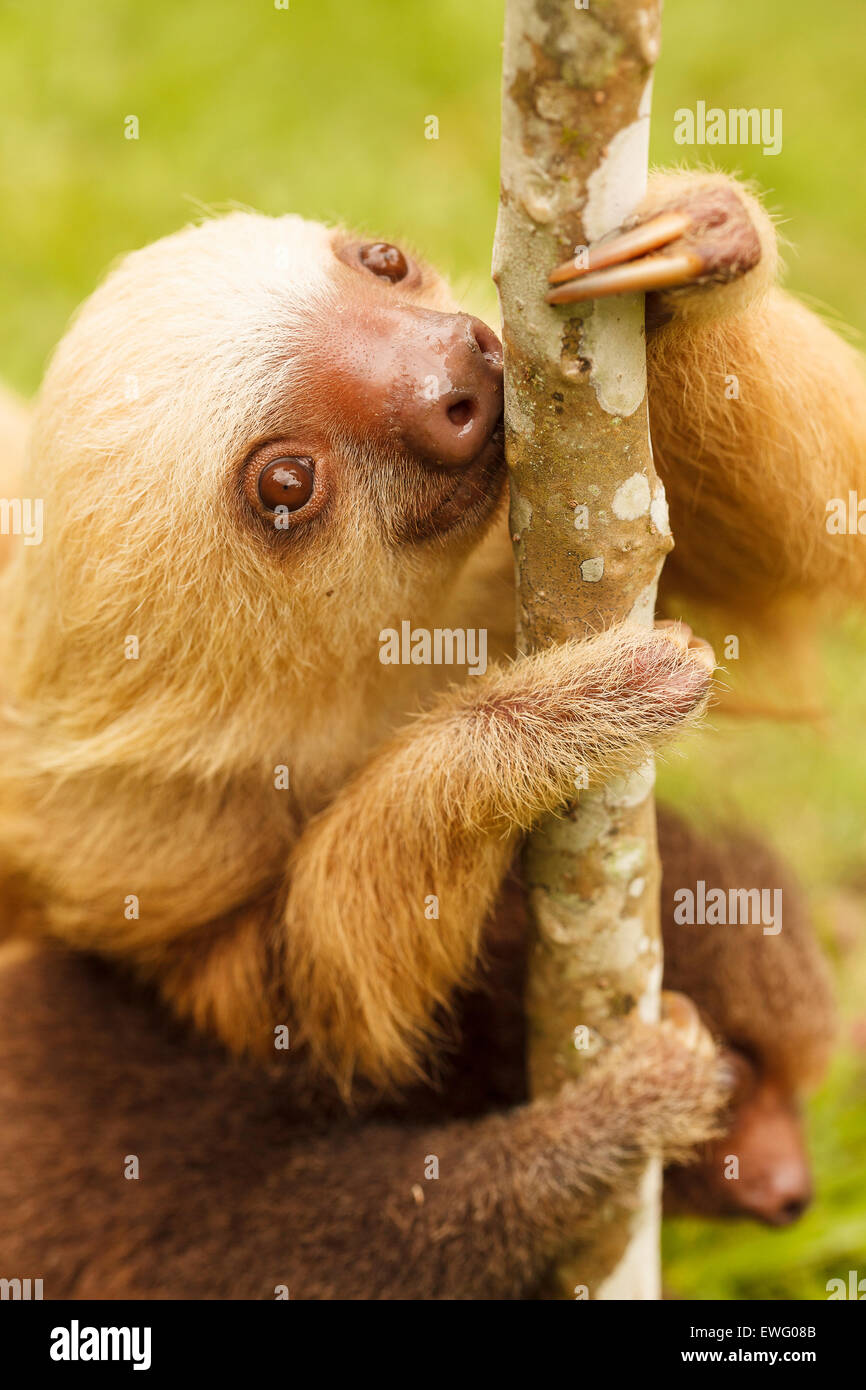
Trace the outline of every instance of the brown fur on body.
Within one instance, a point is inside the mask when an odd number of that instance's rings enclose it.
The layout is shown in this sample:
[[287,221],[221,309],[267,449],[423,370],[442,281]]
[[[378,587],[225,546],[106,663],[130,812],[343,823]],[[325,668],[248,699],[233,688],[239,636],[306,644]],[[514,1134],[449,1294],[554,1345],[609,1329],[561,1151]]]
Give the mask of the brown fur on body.
[[[289,1049],[266,1069],[235,1059],[180,1027],[155,999],[99,960],[54,949],[7,946],[0,974],[0,1257],[3,1270],[43,1278],[46,1298],[273,1298],[276,1286],[287,1284],[292,1298],[527,1298],[537,1295],[563,1238],[589,1233],[601,1199],[646,1150],[679,1157],[710,1128],[719,1101],[714,1062],[686,1051],[665,1029],[641,1032],[614,1049],[587,1082],[550,1101],[526,1104],[522,994],[526,936],[520,879],[512,877],[486,934],[483,986],[459,1000],[455,1047],[447,1051],[438,1087],[418,1087],[399,1102],[358,1095],[353,1114],[300,1051]],[[724,1042],[748,1049],[758,1080],[770,1078],[769,1064],[788,1046],[799,1076],[815,1060],[801,1032],[803,994],[816,970],[815,944],[798,926],[800,906],[786,882],[786,927],[773,943],[780,994],[792,1008],[777,1007],[772,1028],[763,1023],[764,979],[741,964],[764,958],[747,929],[677,928],[665,912],[666,985],[689,979],[704,1015]],[[746,1212],[768,1135],[752,1120],[719,1140],[719,1156],[735,1142],[742,1159],[741,1182],[723,1183],[716,1149],[707,1149],[698,1166],[669,1169],[664,1192],[671,1208]],[[779,865],[759,847],[704,845],[670,816],[660,817],[660,845],[673,882],[781,882]],[[831,1008],[817,967],[811,1018],[820,1043]],[[696,944],[714,968],[695,976],[690,958]],[[123,1177],[128,1154],[139,1157],[139,1179]],[[439,1162],[438,1180],[424,1177],[432,1154]]]
[[[754,1216],[771,1224],[783,1224],[799,1215],[811,1198],[811,1179],[800,1114],[801,1096],[824,1076],[836,1031],[836,1011],[830,971],[817,942],[804,897],[790,871],[769,848],[751,835],[711,833],[702,835],[667,810],[659,810],[659,840],[663,871],[662,900],[666,988],[688,994],[698,1005],[705,1022],[731,1059],[736,1080],[725,1134],[707,1143],[688,1166],[669,1169],[665,1182],[665,1208],[672,1212]],[[708,889],[780,891],[782,915],[779,933],[765,935],[762,923],[689,923],[678,920],[676,892],[687,887],[694,893],[700,878]],[[738,1175],[731,1177],[730,1158],[737,1158]]]
[[[0,1140],[0,1248],[6,1271],[40,1272],[47,1297],[274,1298],[276,1285],[287,1284],[293,1298],[459,1298],[532,1296],[567,1232],[593,1217],[593,1203],[665,1134],[673,1151],[686,1152],[718,1103],[713,1062],[690,1055],[678,1041],[657,1033],[625,1052],[614,1052],[589,1085],[507,1113],[419,1122],[410,1114],[323,1117],[321,1102],[284,1074],[268,1077],[252,1065],[228,1061],[200,1041],[179,1038],[163,1013],[124,990],[109,967],[89,959],[45,952],[2,972],[3,1044],[18,1051],[0,1078],[3,1117],[15,1117]],[[133,1153],[140,1161],[139,1180],[124,1179],[124,1162]],[[432,1153],[439,1159],[440,1180],[425,1182],[425,1164]],[[28,1018],[18,1006],[23,995],[32,1009]]]
[[[663,854],[662,912],[664,925],[666,987],[692,996],[718,1033],[747,1055],[760,1059],[761,1070],[792,1089],[818,1081],[826,1068],[835,1034],[830,971],[816,940],[804,897],[789,868],[765,845],[750,834],[701,834],[668,811],[659,811],[659,831]],[[694,924],[678,921],[675,894],[681,888],[695,888],[700,877],[709,889],[735,890],[752,889],[779,890],[783,916],[779,932],[765,934],[762,923]]]

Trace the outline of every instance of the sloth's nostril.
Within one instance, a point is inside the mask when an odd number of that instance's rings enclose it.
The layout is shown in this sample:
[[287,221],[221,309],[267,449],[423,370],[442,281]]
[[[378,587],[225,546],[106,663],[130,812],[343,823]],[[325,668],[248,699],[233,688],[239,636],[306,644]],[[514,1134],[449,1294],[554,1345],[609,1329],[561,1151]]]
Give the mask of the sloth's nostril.
[[778,1216],[780,1224],[790,1224],[799,1218],[806,1210],[810,1204],[808,1197],[795,1198],[788,1201],[779,1209]]
[[474,403],[471,398],[465,398],[449,406],[447,412],[449,418],[456,427],[462,428],[471,422],[474,414]]
[[[464,314],[446,315],[426,311],[418,321],[417,315],[401,326],[402,347],[395,362],[395,397],[398,415],[396,432],[403,446],[421,462],[440,468],[464,468],[476,461],[489,442],[501,417],[503,394],[502,367],[492,360],[499,342],[481,323]],[[436,388],[432,395],[426,388],[431,379]]]

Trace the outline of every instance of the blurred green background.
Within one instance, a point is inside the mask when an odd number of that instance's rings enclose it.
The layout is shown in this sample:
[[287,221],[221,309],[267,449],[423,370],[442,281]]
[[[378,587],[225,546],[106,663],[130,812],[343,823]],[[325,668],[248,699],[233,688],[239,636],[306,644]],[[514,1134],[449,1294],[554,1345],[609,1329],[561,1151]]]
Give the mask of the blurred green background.
[[[32,391],[69,314],[117,255],[175,228],[202,209],[237,204],[345,221],[415,245],[449,272],[472,307],[496,315],[488,268],[497,197],[501,0],[292,0],[281,10],[270,0],[109,0],[97,7],[89,0],[4,0],[0,7],[0,295],[3,307],[0,374],[25,394]],[[866,629],[855,619],[825,632],[823,674],[830,714],[820,725],[737,722],[722,718],[661,772],[661,787],[700,816],[719,803],[760,825],[795,859],[844,984],[845,1020],[839,1060],[810,1112],[820,1192],[815,1207],[797,1227],[779,1235],[744,1224],[670,1223],[665,1235],[666,1279],[672,1291],[684,1297],[823,1298],[827,1279],[866,1269],[866,1048],[864,930],[866,770]],[[662,58],[656,73],[652,160],[696,163],[702,154],[758,180],[785,219],[790,285],[860,331],[866,328],[863,9],[861,0],[830,0],[818,10],[810,0],[666,0]],[[678,148],[673,141],[673,112],[702,98],[708,105],[782,108],[783,153],[766,158],[759,147]],[[424,139],[425,117],[439,118],[439,140]],[[125,117],[138,117],[140,139],[124,139]],[[787,676],[781,665],[774,678],[783,703]]]
[[[288,10],[276,9],[272,0],[188,0],[184,3],[68,0],[0,0],[0,293],[5,307],[0,370],[21,389],[31,389],[70,311],[119,253],[177,228],[201,206],[240,203],[274,214],[290,210],[406,237],[454,275],[470,294],[486,296],[498,177],[498,124],[501,0],[288,0]],[[799,248],[791,258],[791,284],[831,305],[857,328],[866,328],[866,282],[860,250],[866,218],[861,107],[865,75],[862,0],[831,0],[817,12],[810,0],[666,0],[662,59],[656,77],[652,157],[657,163],[706,155],[757,178],[789,220],[785,231]],[[782,155],[767,158],[755,147],[684,149],[673,142],[673,112],[702,98],[710,105],[783,108]],[[125,116],[138,116],[140,139],[124,139]],[[439,117],[439,140],[424,139],[424,118]]]

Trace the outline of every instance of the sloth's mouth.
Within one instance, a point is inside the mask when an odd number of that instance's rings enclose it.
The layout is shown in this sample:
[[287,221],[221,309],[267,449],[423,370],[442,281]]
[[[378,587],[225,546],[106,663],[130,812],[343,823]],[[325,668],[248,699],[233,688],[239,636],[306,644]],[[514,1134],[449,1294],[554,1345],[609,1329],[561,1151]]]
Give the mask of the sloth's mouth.
[[407,518],[402,529],[401,539],[408,541],[421,541],[458,531],[473,530],[489,517],[501,499],[505,476],[504,424],[501,416],[498,424],[475,459],[455,475],[452,469],[442,471],[442,477],[448,481],[449,489],[425,515]]

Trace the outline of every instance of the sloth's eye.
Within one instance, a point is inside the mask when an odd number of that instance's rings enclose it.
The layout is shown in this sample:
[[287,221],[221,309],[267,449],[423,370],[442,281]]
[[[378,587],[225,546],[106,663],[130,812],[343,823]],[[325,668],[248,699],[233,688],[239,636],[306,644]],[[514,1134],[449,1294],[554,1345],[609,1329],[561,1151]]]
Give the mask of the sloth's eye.
[[408,265],[405,257],[398,247],[387,243],[377,242],[360,247],[359,256],[362,264],[374,274],[395,283],[404,279],[408,273]]
[[296,456],[286,456],[271,460],[261,471],[258,478],[258,491],[261,501],[266,508],[274,511],[281,505],[291,511],[297,511],[309,501],[314,489],[314,467],[312,458]]

